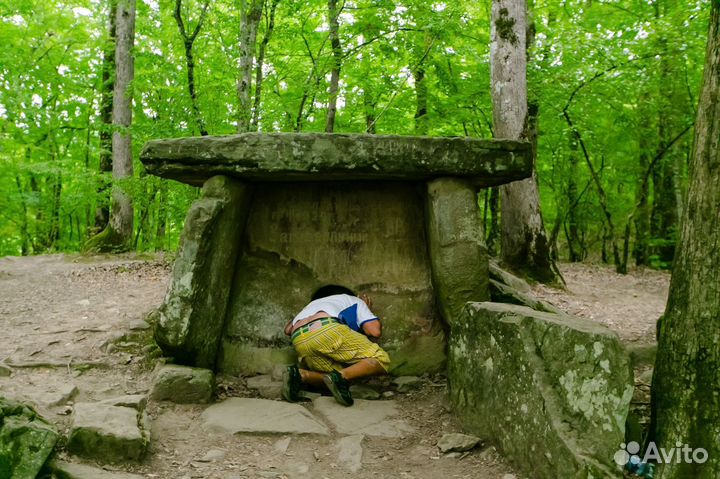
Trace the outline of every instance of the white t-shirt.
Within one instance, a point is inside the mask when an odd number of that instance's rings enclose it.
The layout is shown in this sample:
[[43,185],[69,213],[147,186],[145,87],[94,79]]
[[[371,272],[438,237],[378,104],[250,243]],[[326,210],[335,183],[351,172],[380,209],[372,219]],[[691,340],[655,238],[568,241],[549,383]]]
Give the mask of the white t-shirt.
[[366,322],[378,319],[370,310],[365,302],[357,297],[345,294],[338,294],[317,299],[309,303],[293,320],[294,324],[321,311],[323,311],[332,317],[337,318],[341,323],[345,324],[355,331],[361,331],[362,324]]

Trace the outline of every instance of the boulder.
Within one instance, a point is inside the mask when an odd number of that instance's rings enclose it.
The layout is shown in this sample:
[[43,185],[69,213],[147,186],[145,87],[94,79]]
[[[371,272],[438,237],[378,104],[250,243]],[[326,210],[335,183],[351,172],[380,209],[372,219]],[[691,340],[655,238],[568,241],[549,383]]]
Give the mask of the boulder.
[[219,348],[235,263],[245,223],[251,192],[249,187],[227,177],[214,176],[204,184],[202,197],[193,203],[187,214],[176,261],[173,266],[171,284],[163,304],[159,309],[155,329],[155,339],[165,354],[174,358],[175,362],[201,367],[214,368]]
[[0,397],[0,476],[4,479],[27,479],[36,477],[52,451],[58,439],[59,435],[53,426],[36,413],[32,407]]
[[570,316],[540,312],[521,306],[492,303],[471,303],[466,306],[463,320],[453,324],[449,347],[449,379],[452,402],[466,429],[494,442],[508,459],[535,479],[621,477],[621,471],[613,461],[613,457],[624,437],[625,422],[633,392],[633,377],[628,357],[616,334],[599,324]]
[[437,445],[442,453],[459,452],[463,452],[468,451],[476,447],[481,441],[479,437],[458,433],[452,433],[448,434],[444,434],[438,442]]
[[143,457],[149,443],[149,431],[146,427],[144,415],[131,408],[104,404],[84,403],[77,403],[75,408],[67,445],[68,451],[80,456],[112,462],[121,462],[129,460],[136,461]]
[[186,403],[209,403],[212,397],[214,388],[214,375],[212,371],[206,369],[175,365],[166,365],[159,368],[155,376],[150,396],[153,400],[162,401],[169,401],[181,404]]

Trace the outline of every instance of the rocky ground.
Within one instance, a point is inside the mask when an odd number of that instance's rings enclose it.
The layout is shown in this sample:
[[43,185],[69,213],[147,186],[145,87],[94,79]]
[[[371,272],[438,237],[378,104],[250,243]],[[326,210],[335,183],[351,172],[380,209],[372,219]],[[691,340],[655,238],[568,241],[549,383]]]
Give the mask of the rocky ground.
[[[169,277],[169,267],[164,258],[54,256],[0,259],[0,325],[4,335],[0,345],[0,360],[10,367],[0,369],[0,396],[32,401],[44,416],[67,434],[75,404],[97,402],[130,394],[145,394],[151,387],[153,372],[161,360],[144,317],[162,302]],[[479,446],[467,453],[442,454],[436,446],[443,434],[461,431],[446,403],[446,385],[443,377],[427,377],[405,392],[398,392],[397,385],[381,381],[374,383],[375,389],[387,392],[383,402],[393,405],[378,422],[397,426],[386,434],[362,423],[349,429],[343,419],[331,418],[332,403],[321,397],[301,406],[327,430],[328,434],[234,434],[207,426],[207,405],[182,405],[151,400],[147,406],[152,438],[148,455],[141,463],[102,464],[69,456],[61,443],[59,458],[118,472],[110,477],[126,478],[119,473],[137,474],[131,477],[186,479],[285,478],[388,477],[413,478],[457,477],[499,479],[514,477],[512,470],[492,448]],[[562,268],[569,289],[563,292],[535,285],[532,293],[571,313],[600,321],[617,331],[624,340],[639,343],[653,342],[655,321],[664,307],[669,275],[645,270],[621,277],[605,267],[565,264]],[[220,377],[216,402],[231,398],[252,398],[268,392],[251,389],[253,379]]]

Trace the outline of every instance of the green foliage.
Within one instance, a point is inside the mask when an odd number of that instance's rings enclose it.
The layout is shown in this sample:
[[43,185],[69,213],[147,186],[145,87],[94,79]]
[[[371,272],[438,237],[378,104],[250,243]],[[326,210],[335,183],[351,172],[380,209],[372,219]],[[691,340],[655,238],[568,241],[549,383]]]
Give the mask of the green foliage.
[[[659,117],[669,111],[671,130],[692,122],[702,66],[709,0],[626,2],[615,0],[536,0],[531,8],[536,31],[528,71],[530,97],[540,105],[538,171],[546,225],[560,224],[554,239],[562,247],[570,213],[574,217],[588,251],[599,253],[607,223],[581,147],[573,152],[567,112],[584,144],[588,159],[598,171],[619,236],[637,202],[637,190],[645,171],[638,160],[644,152],[652,159],[660,150]],[[109,203],[108,175],[99,173],[101,123],[99,113],[103,45],[107,37],[107,3],[88,0],[0,1],[0,142],[0,255],[78,250],[95,231],[95,209]],[[335,132],[415,133],[417,99],[414,73],[423,70],[427,92],[426,126],[429,135],[491,137],[492,133],[489,56],[490,36],[490,1],[429,2],[420,1],[346,0],[340,16],[340,42],[344,51]],[[324,131],[329,77],[332,61],[325,1],[280,0],[265,59],[258,129],[262,131]],[[173,16],[174,0],[141,0],[137,2],[133,127],[134,158],[148,139],[198,135],[200,131],[188,91],[185,49]],[[198,111],[210,134],[234,134],[239,102],[237,98],[240,12],[238,2],[213,1],[193,47]],[[189,203],[197,196],[197,189],[145,175],[141,164],[135,160],[135,176],[124,184],[135,205],[135,232],[132,246],[138,250],[175,249]],[[196,27],[204,1],[184,0],[181,11],[189,32]],[[675,155],[686,155],[690,147],[690,132],[671,147]],[[267,2],[258,34],[258,46],[268,29]],[[675,172],[680,189],[684,188],[685,167]],[[662,75],[664,61],[673,65],[672,75]],[[573,184],[577,192],[576,202],[567,201]],[[654,204],[653,185],[650,181],[650,205]],[[574,154],[577,160],[574,168],[568,158]]]

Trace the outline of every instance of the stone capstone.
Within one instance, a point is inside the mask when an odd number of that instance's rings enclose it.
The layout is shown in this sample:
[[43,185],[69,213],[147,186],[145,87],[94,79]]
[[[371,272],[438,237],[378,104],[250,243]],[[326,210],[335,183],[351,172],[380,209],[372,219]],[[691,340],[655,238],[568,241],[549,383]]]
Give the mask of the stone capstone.
[[204,427],[208,430],[213,432],[233,434],[241,433],[270,434],[310,434],[329,435],[329,429],[301,405],[263,399],[237,398],[231,398],[211,406],[204,411],[201,417]]
[[145,479],[145,476],[119,471],[111,471],[81,464],[70,463],[62,461],[54,461],[49,465],[57,479]]
[[313,409],[330,422],[339,434],[372,436],[393,438],[402,437],[414,431],[413,427],[403,420],[396,418],[398,412],[396,403],[392,401],[370,401],[359,399],[354,401],[353,407],[345,407],[337,403],[332,397],[323,396],[313,400]]
[[353,180],[392,180],[421,181],[444,176],[462,176],[471,178],[476,186],[492,186],[528,177],[532,170],[532,155],[529,143],[506,140],[488,140],[468,138],[416,137],[407,136],[307,133],[246,133],[237,135],[154,140],[147,143],[139,156],[148,173],[196,185],[215,175],[220,174],[251,181],[316,181],[321,177],[324,181]]
[[214,367],[222,334],[235,263],[244,226],[251,192],[248,186],[224,176],[213,176],[204,184],[202,197],[193,203],[187,214],[176,261],[173,266],[171,283],[164,301],[158,312],[155,328],[155,339],[165,354],[174,358],[175,362],[201,367]]
[[442,453],[459,452],[463,452],[468,451],[476,447],[480,443],[481,439],[475,436],[457,433],[451,433],[449,434],[444,434],[438,442],[437,446]]
[[177,403],[207,403],[211,400],[214,388],[215,377],[213,372],[206,369],[175,365],[166,365],[159,368],[155,376],[150,396],[153,400],[164,401],[169,401]]
[[137,461],[143,457],[147,449],[150,439],[145,416],[132,408],[102,404],[84,403],[77,403],[75,407],[72,424],[68,438],[67,448],[71,453],[84,457],[93,458],[111,462],[121,462],[129,460]]
[[8,479],[24,479],[36,477],[52,451],[58,439],[59,435],[53,426],[36,413],[32,407],[0,397],[0,477]]
[[452,402],[465,428],[496,444],[505,457],[536,479],[553,479],[561,477],[604,478],[621,477],[621,471],[613,461],[613,456],[624,439],[624,429],[634,385],[629,359],[616,334],[599,324],[571,316],[546,313],[515,305],[492,303],[469,303],[461,320],[453,324],[449,347],[449,381]]
[[487,251],[483,242],[483,230],[480,220],[476,191],[466,180],[455,178],[440,178],[428,183],[427,208],[427,222],[429,247],[433,279],[441,312],[446,321],[451,327],[461,314],[465,304],[469,301],[484,301],[489,299],[488,284],[488,260]]

